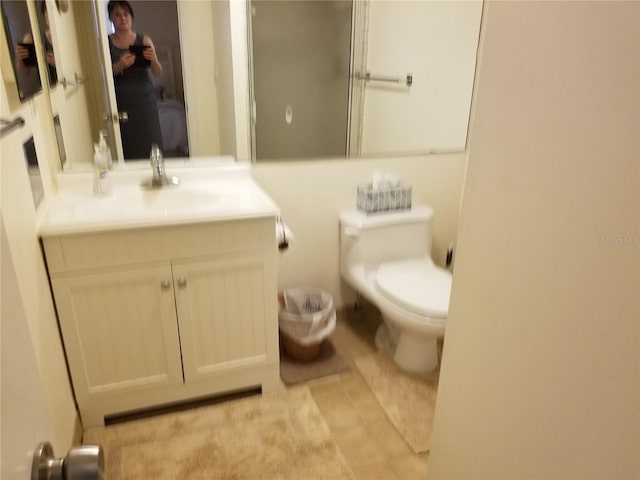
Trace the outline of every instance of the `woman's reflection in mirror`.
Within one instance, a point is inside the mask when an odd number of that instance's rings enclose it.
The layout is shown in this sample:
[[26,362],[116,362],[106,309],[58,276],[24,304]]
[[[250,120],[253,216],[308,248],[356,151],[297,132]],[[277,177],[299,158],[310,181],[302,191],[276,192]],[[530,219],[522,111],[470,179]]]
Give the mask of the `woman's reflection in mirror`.
[[148,158],[152,144],[157,144],[162,149],[162,137],[156,98],[149,71],[155,76],[161,76],[162,66],[158,60],[153,42],[149,36],[131,31],[134,14],[133,9],[127,0],[111,0],[107,7],[109,17],[116,31],[109,36],[109,42],[117,104],[120,114],[127,114],[128,119],[120,123],[124,160]]
[[[27,76],[37,69],[37,63],[34,42],[32,33],[29,31],[23,35],[22,41],[16,45],[16,59],[20,73]],[[42,28],[42,35],[45,51],[50,83],[52,85],[57,83],[57,77],[56,62],[53,47],[46,2],[43,0],[39,2],[39,7],[45,24]]]

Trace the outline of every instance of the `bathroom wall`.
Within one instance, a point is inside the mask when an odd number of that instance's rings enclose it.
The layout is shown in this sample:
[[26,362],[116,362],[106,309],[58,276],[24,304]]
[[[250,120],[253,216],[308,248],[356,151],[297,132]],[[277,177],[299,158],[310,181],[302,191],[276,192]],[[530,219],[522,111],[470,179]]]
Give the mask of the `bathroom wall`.
[[356,190],[358,184],[367,182],[375,170],[395,175],[411,184],[413,188],[413,201],[428,203],[434,207],[433,238],[433,255],[435,262],[443,265],[448,245],[456,242],[458,213],[466,163],[466,153],[453,154],[440,154],[415,157],[382,158],[378,159],[321,160],[264,164],[260,163],[253,167],[254,178],[280,206],[283,220],[292,228],[295,238],[290,249],[280,254],[278,281],[279,288],[310,285],[325,289],[333,295],[335,303],[339,306],[350,303],[355,299],[354,292],[340,281],[339,270],[339,214],[343,209],[356,209]]
[[428,470],[431,479],[525,479],[625,479],[640,478],[640,299],[640,85],[640,2],[488,2],[485,6],[483,43],[467,177],[460,220],[457,258]]
[[[17,330],[5,328],[6,315],[11,315],[13,321],[23,321],[33,347],[34,359],[40,383],[33,388],[44,392],[44,408],[50,428],[50,438],[33,438],[33,449],[39,441],[50,440],[56,452],[66,452],[76,434],[77,417],[61,343],[59,339],[57,321],[42,254],[35,230],[38,216],[43,213],[43,205],[36,211],[31,194],[30,183],[23,151],[23,143],[33,135],[38,153],[45,192],[49,197],[53,189],[51,165],[57,161],[55,135],[52,129],[50,103],[42,93],[17,108],[11,96],[18,94],[6,91],[4,82],[0,82],[0,116],[4,119],[12,119],[17,116],[24,117],[25,126],[11,132],[0,141],[0,198],[1,226],[3,230],[3,248],[0,254],[3,275],[15,267],[15,277],[7,277],[17,285],[6,285],[3,279],[1,296],[2,335],[13,335]],[[3,375],[10,369],[13,374],[19,374],[22,365],[3,365]],[[35,433],[36,427],[25,424],[22,428]],[[8,437],[3,425],[3,439]],[[29,346],[25,345],[25,356]]]

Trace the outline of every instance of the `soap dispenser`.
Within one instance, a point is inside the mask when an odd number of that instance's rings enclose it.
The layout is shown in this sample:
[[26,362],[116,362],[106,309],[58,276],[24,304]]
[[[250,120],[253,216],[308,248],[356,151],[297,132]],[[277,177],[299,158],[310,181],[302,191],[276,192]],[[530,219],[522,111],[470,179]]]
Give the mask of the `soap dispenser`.
[[94,145],[94,166],[95,170],[94,181],[94,185],[93,189],[95,194],[101,196],[110,194],[112,191],[111,181],[108,175],[109,169],[109,165],[107,155],[107,151],[102,149],[99,143]]
[[112,157],[111,150],[106,141],[106,136],[107,134],[105,130],[99,130],[99,139],[98,143],[99,149],[105,157],[107,161],[108,167],[111,168],[112,164]]

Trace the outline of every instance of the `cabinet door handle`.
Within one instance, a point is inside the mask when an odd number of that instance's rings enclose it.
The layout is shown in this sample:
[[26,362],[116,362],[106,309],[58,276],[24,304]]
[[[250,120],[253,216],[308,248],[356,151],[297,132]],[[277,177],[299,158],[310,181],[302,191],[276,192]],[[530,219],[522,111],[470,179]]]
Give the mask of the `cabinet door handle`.
[[169,279],[168,278],[164,278],[161,282],[161,286],[163,290],[169,289],[171,284]]
[[181,276],[178,280],[177,282],[179,287],[185,287],[187,283],[187,279],[183,276]]

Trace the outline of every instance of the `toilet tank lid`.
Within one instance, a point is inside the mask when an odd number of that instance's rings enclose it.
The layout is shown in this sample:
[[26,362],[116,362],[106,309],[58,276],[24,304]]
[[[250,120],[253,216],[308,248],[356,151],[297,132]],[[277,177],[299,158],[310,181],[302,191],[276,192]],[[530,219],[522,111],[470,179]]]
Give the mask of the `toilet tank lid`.
[[353,210],[342,212],[339,217],[342,225],[357,228],[363,230],[381,227],[393,224],[398,224],[418,222],[431,220],[433,216],[433,209],[428,205],[413,205],[409,210],[398,210],[366,215],[368,214],[358,210]]

